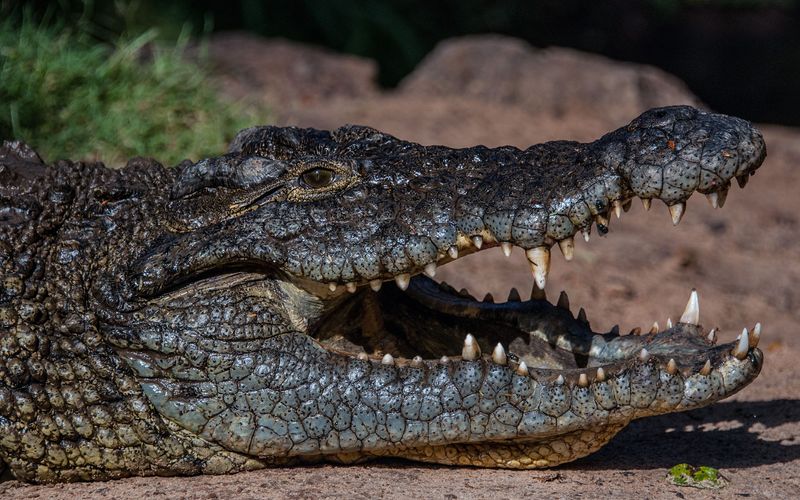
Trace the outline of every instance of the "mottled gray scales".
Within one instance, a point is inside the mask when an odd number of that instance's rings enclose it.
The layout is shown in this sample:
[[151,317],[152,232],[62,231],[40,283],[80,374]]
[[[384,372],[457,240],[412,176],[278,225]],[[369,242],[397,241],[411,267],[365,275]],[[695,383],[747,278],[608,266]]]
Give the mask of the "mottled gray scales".
[[527,148],[452,148],[413,144],[365,127],[349,126],[332,131],[258,126],[239,133],[227,154],[169,168],[139,157],[118,171],[97,163],[62,161],[47,166],[27,145],[7,141],[0,150],[0,459],[19,479],[42,482],[106,479],[134,475],[217,474],[318,460],[350,463],[385,455],[446,464],[517,468],[549,467],[584,456],[602,446],[632,419],[707,405],[744,388],[761,370],[760,325],[744,330],[738,341],[720,346],[699,324],[698,296],[693,293],[680,322],[666,330],[626,336],[592,331],[584,312],[574,318],[566,293],[553,306],[536,287],[529,301],[512,289],[508,301],[489,296],[482,302],[433,280],[437,268],[470,253],[500,246],[507,255],[516,245],[528,258],[537,284],[545,285],[555,244],[571,259],[577,232],[606,231],[612,210],[619,215],[635,197],[665,201],[676,224],[683,217],[686,201],[696,190],[720,207],[734,177],[742,186],[767,154],[761,134],[743,120],[684,107],[652,109],[626,126],[591,143],[556,141]]

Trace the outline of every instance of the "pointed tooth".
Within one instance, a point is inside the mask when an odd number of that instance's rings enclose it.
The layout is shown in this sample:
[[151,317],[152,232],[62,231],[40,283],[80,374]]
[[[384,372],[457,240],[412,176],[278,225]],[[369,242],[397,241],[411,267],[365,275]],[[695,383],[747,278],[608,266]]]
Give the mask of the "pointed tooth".
[[375,292],[377,292],[381,289],[382,285],[382,280],[378,279],[374,279],[369,282],[370,288]]
[[336,283],[330,282],[332,283],[328,283],[328,290],[332,291],[330,292],[335,292],[336,290]]
[[616,215],[617,219],[620,219],[622,214],[623,209],[623,205],[621,200],[615,200],[613,203],[613,207],[615,215]]
[[614,325],[609,332],[609,334],[615,336],[619,336],[619,330],[620,332],[619,325]]
[[644,348],[642,348],[639,354],[639,360],[644,363],[646,363],[650,358],[650,353]]
[[357,287],[355,283],[353,282],[347,282],[345,286],[347,291],[350,293],[355,293],[357,289]]
[[584,241],[588,243],[590,241],[591,227],[592,226],[588,226],[581,229],[582,235],[584,239]]
[[528,368],[525,362],[524,361],[520,361],[520,362],[516,369],[516,373],[522,376],[529,376],[529,373]]
[[491,293],[487,293],[484,298],[483,301],[485,303],[494,303],[494,299],[492,294]]
[[480,349],[473,335],[467,334],[465,338],[463,347],[462,348],[462,359],[471,361],[479,358],[481,354]]
[[604,370],[602,367],[598,367],[596,373],[595,381],[602,382],[606,380],[606,375]]
[[360,352],[359,354],[358,352],[357,358],[360,360],[365,361],[369,360],[369,358],[368,354],[364,352]]
[[513,245],[509,242],[501,242],[501,247],[502,251],[505,256],[506,257],[510,257],[512,253],[513,247]]
[[737,344],[732,351],[732,353],[736,358],[741,360],[745,358],[747,354],[749,347],[749,338],[748,329],[744,328],[741,335],[738,340]]
[[705,364],[704,365],[699,372],[700,375],[707,376],[711,373],[712,366],[710,360],[706,360]]
[[559,374],[559,375],[555,381],[555,384],[559,386],[564,384],[565,380],[562,374]]
[[383,356],[383,357],[381,361],[382,364],[387,365],[394,365],[395,363],[393,356],[388,353]]
[[639,336],[642,332],[642,329],[639,327],[635,327],[630,331],[629,335]]
[[458,257],[458,249],[456,246],[452,246],[448,248],[448,254],[451,258],[452,259],[457,259]]
[[667,320],[666,327],[667,329],[671,329],[673,326],[673,324],[671,318],[668,317]]
[[510,292],[509,293],[507,301],[510,302],[519,302],[521,301],[521,297],[518,290],[515,288],[511,288]]
[[483,238],[480,236],[474,236],[470,238],[473,244],[477,249],[481,249],[481,248],[483,244]]
[[558,307],[567,311],[570,311],[570,307],[569,300],[567,293],[565,291],[561,291],[559,297],[557,304],[557,308]]
[[641,201],[643,206],[646,211],[649,211],[651,207],[652,201],[651,199],[647,198],[642,198]]
[[757,347],[760,340],[761,332],[761,322],[755,324],[754,329],[750,332],[749,347],[752,348]]
[[476,300],[474,296],[472,296],[466,288],[463,288],[458,292],[460,296],[473,300]]
[[502,365],[507,365],[507,356],[505,351],[501,343],[498,343],[495,347],[492,353],[492,360],[495,364]]
[[415,356],[411,361],[410,365],[413,367],[418,368],[422,366],[423,364],[423,358],[419,356]]
[[658,322],[654,322],[649,331],[650,334],[654,334],[658,333],[660,329],[659,326]]
[[532,287],[530,299],[533,300],[547,300],[546,294],[544,290],[538,287],[537,283],[534,280]]
[[679,322],[697,326],[699,323],[699,315],[700,311],[699,306],[699,298],[696,289],[692,289],[689,300],[681,317]]
[[706,193],[706,197],[710,205],[714,208],[719,208],[719,194],[716,192]]
[[675,375],[677,372],[677,365],[674,359],[670,358],[669,362],[667,364],[667,372],[671,375]]
[[539,288],[544,289],[545,287],[550,265],[550,250],[546,247],[542,246],[527,250],[526,255],[530,263],[534,278]]
[[709,332],[706,338],[711,344],[715,344],[717,339],[717,338],[716,334],[717,330],[716,328],[712,328]]
[[442,356],[439,361],[441,362],[439,363],[445,364],[449,363],[450,359],[445,355],[446,356]]
[[431,263],[426,264],[424,268],[424,272],[428,277],[433,278],[435,277],[436,273],[437,266],[435,262],[431,262]]
[[622,207],[624,212],[628,212],[630,209],[632,205],[632,199],[629,199],[624,202],[623,201]]
[[728,193],[728,188],[726,188],[718,192],[718,197],[717,204],[718,202],[718,207],[721,208],[724,206]]
[[584,324],[584,325],[588,327],[589,323],[586,312],[585,312],[584,308],[581,307],[577,316],[577,320]]
[[565,260],[570,261],[573,259],[574,253],[574,238],[571,236],[562,240],[558,241],[559,248],[564,256]]
[[741,174],[743,175],[736,176],[736,180],[740,188],[744,188],[747,184],[749,180],[749,175],[747,174]]
[[399,275],[395,276],[395,280],[398,287],[399,288],[404,291],[408,288],[410,281],[410,274],[404,273]]
[[682,202],[668,206],[669,211],[672,221],[673,225],[678,225],[683,217],[685,210],[686,204]]
[[589,384],[587,375],[584,373],[580,373],[578,380],[578,386],[583,387],[588,387]]

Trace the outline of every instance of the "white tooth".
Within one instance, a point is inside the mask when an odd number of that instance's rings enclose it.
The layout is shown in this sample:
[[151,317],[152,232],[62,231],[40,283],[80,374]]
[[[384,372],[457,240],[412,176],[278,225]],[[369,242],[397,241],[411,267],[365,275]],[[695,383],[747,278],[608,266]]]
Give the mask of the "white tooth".
[[745,358],[747,354],[749,347],[749,340],[748,329],[744,328],[740,337],[737,344],[733,350],[732,353],[736,358],[741,360]]
[[483,242],[483,238],[480,236],[473,236],[471,239],[474,245],[477,249],[481,249]]
[[521,301],[521,297],[517,289],[516,288],[512,288],[509,293],[507,301],[512,302],[519,302]]
[[678,225],[682,218],[685,211],[686,205],[685,203],[677,203],[668,207],[671,218],[674,225]]
[[641,362],[645,362],[645,363],[650,359],[650,355],[647,349],[643,348],[642,349],[639,354],[639,358]]
[[445,355],[440,358],[440,363],[445,364],[449,363],[449,358]]
[[712,344],[716,343],[716,333],[717,329],[716,328],[712,328],[709,332],[707,336],[707,340]]
[[669,329],[670,329],[674,326],[673,325],[671,318],[667,318],[666,328]]
[[516,372],[520,375],[524,376],[528,376],[529,374],[527,366],[525,362],[521,361],[516,369]]
[[587,244],[590,240],[590,236],[591,232],[590,226],[581,229],[582,234],[584,239]]
[[596,381],[601,382],[605,381],[606,379],[606,375],[604,370],[602,367],[598,367],[596,373]]
[[675,375],[677,372],[677,364],[671,357],[667,365],[667,372],[671,375]]
[[395,276],[395,280],[397,285],[400,289],[404,291],[408,288],[410,281],[410,274],[404,273],[399,275]]
[[573,259],[574,253],[574,238],[570,236],[570,237],[564,239],[559,241],[558,244],[561,251],[564,256],[565,260],[570,261]]
[[712,366],[710,360],[707,360],[704,365],[699,372],[700,375],[706,376],[710,374]]
[[531,268],[537,285],[543,290],[545,287],[550,264],[550,252],[549,248],[543,246],[530,249],[526,251],[526,256],[531,264]]
[[381,361],[382,364],[387,365],[394,365],[394,359],[392,355],[388,353],[383,356],[383,357]]
[[563,375],[560,374],[555,381],[555,384],[560,386],[564,384],[565,380],[563,376]]
[[369,282],[370,288],[374,291],[376,292],[380,290],[382,286],[382,280],[378,279],[374,279]]
[[492,358],[493,362],[499,365],[507,365],[507,356],[505,351],[500,342],[495,347],[492,353]]
[[614,211],[617,218],[618,219],[622,218],[621,217],[622,212],[623,208],[623,204],[621,200],[614,200],[613,205]]
[[699,298],[696,290],[692,289],[689,300],[683,313],[680,319],[681,324],[682,323],[694,325],[699,325]]
[[449,256],[453,259],[459,258],[458,257],[458,248],[455,246],[450,246],[447,252]]
[[437,266],[435,262],[432,262],[427,264],[424,268],[424,272],[428,277],[433,278],[435,277]]
[[585,373],[580,373],[578,381],[578,385],[581,387],[588,387],[589,383],[588,384],[588,379]]
[[353,282],[350,282],[346,283],[346,290],[350,293],[355,293],[357,288],[355,283]]
[[335,292],[337,288],[337,284],[332,282],[328,284],[328,287],[331,292]]
[[648,211],[650,210],[651,206],[652,200],[648,198],[642,198],[641,201],[645,210]]
[[716,192],[710,192],[712,193],[707,193],[706,196],[710,204],[714,209],[719,208],[719,194]]
[[658,323],[659,322],[654,322],[649,332],[650,334],[654,334],[658,333],[660,329]]
[[473,335],[467,334],[465,338],[464,343],[462,350],[462,359],[471,361],[479,358],[481,353],[478,345]]
[[412,365],[410,366],[417,368],[422,366],[423,365],[423,361],[422,357],[418,356],[415,356],[412,360],[410,364]]
[[513,247],[513,245],[509,242],[503,242],[502,241],[501,246],[502,251],[505,256],[506,257],[510,257],[512,253]]
[[364,352],[360,352],[357,356],[359,360],[363,360],[365,361],[369,359],[369,358],[368,354]]
[[753,348],[757,346],[760,340],[761,332],[761,322],[756,323],[750,335],[750,340],[749,347]]

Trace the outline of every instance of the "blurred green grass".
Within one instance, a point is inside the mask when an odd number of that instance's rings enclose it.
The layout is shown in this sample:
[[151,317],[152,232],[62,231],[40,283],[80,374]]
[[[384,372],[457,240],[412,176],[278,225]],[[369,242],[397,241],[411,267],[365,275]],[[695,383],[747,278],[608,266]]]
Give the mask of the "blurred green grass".
[[172,44],[157,42],[157,32],[151,29],[135,37],[123,38],[113,44],[98,42],[84,33],[61,26],[35,22],[28,17],[21,19],[0,21],[0,138],[20,139],[31,145],[48,161],[64,158],[101,160],[110,165],[119,165],[136,155],[153,157],[166,164],[174,164],[187,157],[194,159],[219,154],[238,130],[254,124],[268,122],[268,114],[265,110],[221,100],[210,81],[202,57],[185,58],[189,38],[182,33]]

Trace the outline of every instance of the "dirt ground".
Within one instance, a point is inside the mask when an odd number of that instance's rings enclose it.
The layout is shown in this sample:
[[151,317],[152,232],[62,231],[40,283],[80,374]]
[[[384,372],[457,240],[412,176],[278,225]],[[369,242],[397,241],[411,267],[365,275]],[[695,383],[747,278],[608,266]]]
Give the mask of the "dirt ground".
[[[612,220],[609,236],[578,242],[574,261],[567,263],[555,252],[547,293],[554,299],[562,289],[568,290],[573,308],[584,307],[595,330],[605,330],[618,323],[623,332],[680,316],[692,287],[700,292],[701,324],[721,327],[721,341],[730,341],[745,327],[762,321],[765,364],[759,379],[738,394],[709,408],[634,422],[597,454],[550,470],[524,472],[429,466],[400,461],[387,461],[355,466],[312,466],[260,471],[220,477],[136,478],[100,483],[32,486],[10,481],[0,484],[0,498],[94,498],[117,497],[224,498],[515,498],[533,496],[547,498],[734,498],[799,498],[800,490],[800,338],[797,329],[800,294],[800,131],[763,125],[769,157],[744,191],[734,186],[723,209],[713,210],[700,194],[691,198],[683,223],[673,228],[666,207],[656,202],[648,213],[638,203],[619,220]],[[648,106],[697,101],[682,84],[656,70],[555,49],[537,52],[513,40],[487,36],[447,42],[395,91],[382,93],[375,87],[369,61],[346,60],[357,72],[325,71],[336,83],[316,81],[314,63],[334,68],[340,56],[313,51],[313,57],[303,59],[310,49],[280,42],[280,53],[270,52],[261,41],[238,36],[228,37],[223,82],[231,93],[253,97],[282,95],[282,101],[272,104],[278,123],[332,128],[345,123],[367,124],[407,139],[456,146],[513,144],[521,147],[554,138],[590,140],[626,122]],[[530,291],[532,280],[519,250],[507,260],[494,248],[440,269],[440,275],[457,288],[466,286],[477,298],[489,291],[501,301],[512,285]],[[718,492],[673,486],[664,479],[667,469],[680,462],[717,467],[731,483]],[[230,43],[245,63],[231,61]],[[257,57],[285,59],[266,61],[258,70]],[[532,76],[557,74],[557,81]],[[550,101],[537,106],[537,96],[545,96]],[[621,121],[619,109],[631,111]]]

